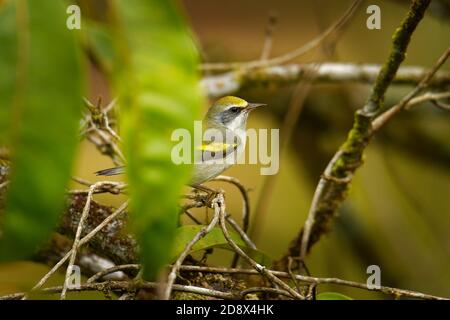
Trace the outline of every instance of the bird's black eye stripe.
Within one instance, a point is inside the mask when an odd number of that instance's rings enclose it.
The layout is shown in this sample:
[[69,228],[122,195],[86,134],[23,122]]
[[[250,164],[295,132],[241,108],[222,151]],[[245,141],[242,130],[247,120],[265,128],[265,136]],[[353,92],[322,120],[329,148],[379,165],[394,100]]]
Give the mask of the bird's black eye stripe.
[[238,107],[231,107],[229,110],[233,113],[238,113],[240,110],[240,108]]

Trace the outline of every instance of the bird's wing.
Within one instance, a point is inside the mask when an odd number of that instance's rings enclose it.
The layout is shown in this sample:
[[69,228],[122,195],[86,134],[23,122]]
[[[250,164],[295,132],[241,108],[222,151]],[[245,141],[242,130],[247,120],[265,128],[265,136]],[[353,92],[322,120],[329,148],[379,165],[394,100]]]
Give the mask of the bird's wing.
[[213,142],[208,143],[204,143],[196,148],[196,149],[202,152],[202,161],[215,160],[221,159],[225,158],[232,153],[237,149],[238,145],[237,143],[227,144],[229,143]]

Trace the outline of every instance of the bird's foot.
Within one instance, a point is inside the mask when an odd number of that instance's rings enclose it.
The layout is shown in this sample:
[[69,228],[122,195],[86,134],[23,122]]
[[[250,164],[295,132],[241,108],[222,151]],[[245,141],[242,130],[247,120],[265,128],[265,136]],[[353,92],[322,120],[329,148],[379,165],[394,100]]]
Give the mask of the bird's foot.
[[[212,189],[203,185],[196,185],[191,187],[195,188],[194,189],[194,191],[198,197],[199,200],[204,203],[204,205],[208,207],[212,207],[212,201],[216,198],[218,194],[222,193],[223,195],[224,191],[221,189]],[[202,194],[199,192],[202,192],[206,194]]]

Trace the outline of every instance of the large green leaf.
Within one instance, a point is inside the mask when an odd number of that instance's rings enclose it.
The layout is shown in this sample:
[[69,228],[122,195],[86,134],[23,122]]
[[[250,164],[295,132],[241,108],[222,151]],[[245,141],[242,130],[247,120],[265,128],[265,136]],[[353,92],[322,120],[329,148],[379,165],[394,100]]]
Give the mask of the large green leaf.
[[[177,228],[174,239],[174,244],[172,250],[171,259],[172,263],[182,253],[186,246],[205,226],[201,225],[188,225]],[[190,252],[191,253],[212,248],[222,248],[220,249],[232,250],[225,238],[221,229],[216,227],[211,230],[206,236],[202,238],[195,244]],[[263,252],[248,247],[236,232],[230,231],[230,235],[234,242],[252,258],[259,263],[268,267],[270,267],[273,261]]]
[[51,0],[8,1],[0,7],[0,144],[8,146],[12,153],[12,168],[11,181],[7,197],[6,212],[2,218],[2,232],[0,245],[1,259],[12,259],[28,256],[43,241],[55,225],[64,205],[64,198],[66,186],[69,179],[77,140],[77,130],[80,113],[82,93],[82,75],[80,61],[74,32],[67,29],[65,8],[62,2]]
[[199,87],[198,56],[188,31],[177,7],[173,1],[164,1],[133,0],[129,1],[115,1],[116,32],[115,36],[119,59],[115,66],[116,86],[121,108],[121,124],[126,156],[128,161],[127,170],[130,187],[132,218],[131,224],[139,241],[141,256],[144,266],[145,276],[150,279],[155,278],[160,268],[169,261],[174,234],[178,219],[177,205],[182,187],[189,179],[190,166],[177,166],[171,160],[171,137],[172,131],[178,128],[192,128],[194,119],[197,119],[202,100]]

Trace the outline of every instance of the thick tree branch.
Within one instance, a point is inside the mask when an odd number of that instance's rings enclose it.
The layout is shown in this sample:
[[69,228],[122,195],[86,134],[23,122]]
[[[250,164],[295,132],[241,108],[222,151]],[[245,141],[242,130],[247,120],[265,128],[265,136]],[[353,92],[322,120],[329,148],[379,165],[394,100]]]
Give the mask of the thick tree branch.
[[[220,74],[205,76],[201,82],[201,86],[208,95],[213,98],[235,93],[245,88],[259,86],[264,87],[285,86],[295,84],[305,76],[314,70],[316,76],[311,80],[315,83],[347,83],[352,82],[370,84],[374,82],[381,69],[382,65],[370,64],[338,63],[326,62],[317,66],[317,63],[293,64],[265,67],[254,69],[245,69],[228,72]],[[406,66],[399,69],[390,83],[394,84],[417,85],[429,70],[416,66]],[[430,83],[431,87],[448,87],[450,84],[450,73],[446,71],[439,71]]]

